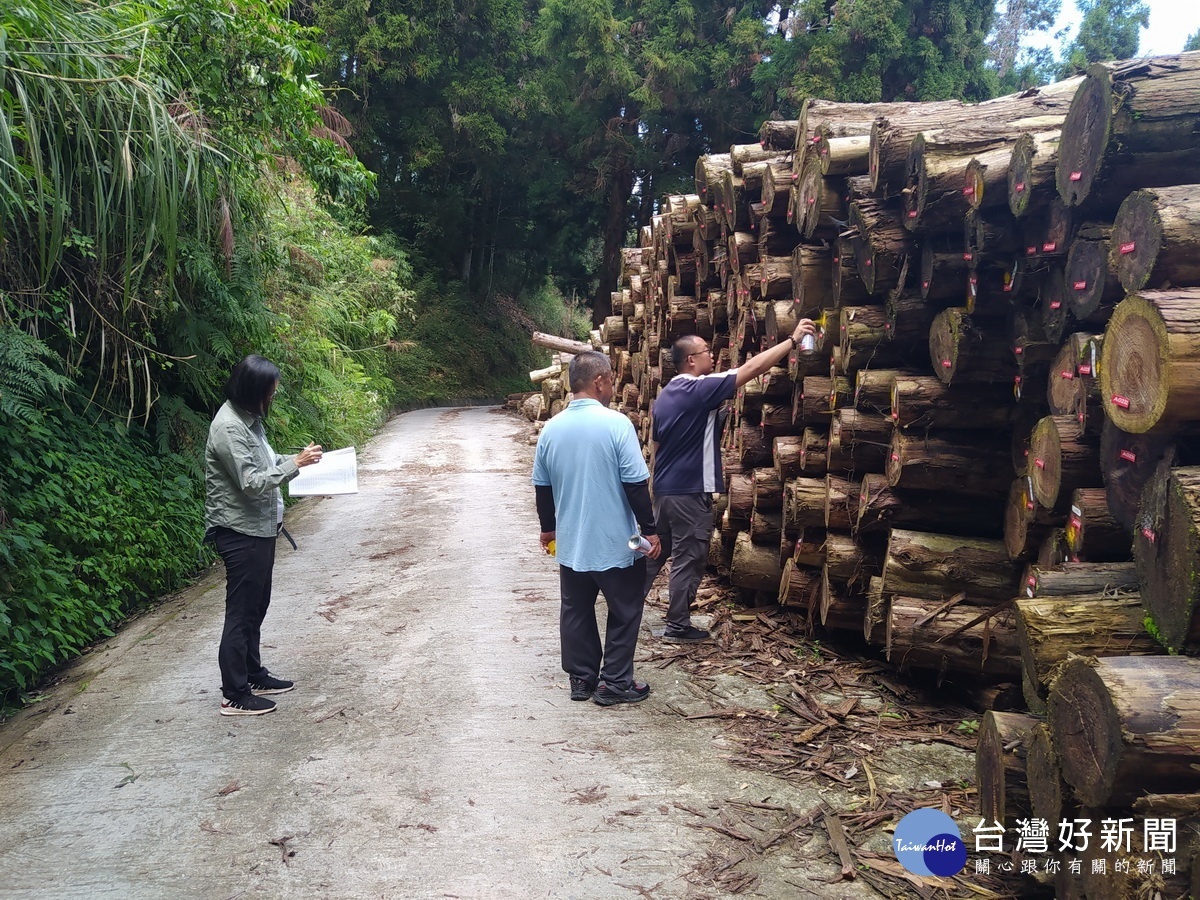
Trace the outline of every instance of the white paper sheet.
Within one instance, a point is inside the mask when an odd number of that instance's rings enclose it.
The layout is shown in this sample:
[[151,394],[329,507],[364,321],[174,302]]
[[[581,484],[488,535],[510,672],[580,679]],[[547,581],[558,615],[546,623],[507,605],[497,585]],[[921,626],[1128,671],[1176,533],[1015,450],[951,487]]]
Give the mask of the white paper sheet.
[[326,495],[358,493],[356,448],[351,447],[325,452],[320,462],[301,468],[298,476],[289,483],[290,496]]

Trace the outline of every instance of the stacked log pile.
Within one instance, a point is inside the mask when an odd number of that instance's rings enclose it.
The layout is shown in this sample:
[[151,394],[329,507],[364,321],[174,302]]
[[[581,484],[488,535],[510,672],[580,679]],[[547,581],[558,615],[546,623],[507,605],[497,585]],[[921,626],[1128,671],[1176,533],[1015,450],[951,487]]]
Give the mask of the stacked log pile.
[[[713,532],[709,556],[736,587],[806,611],[814,627],[861,633],[898,667],[930,669],[948,677],[1021,681],[1032,717],[990,714],[980,735],[979,770],[984,813],[1011,826],[1016,815],[1128,809],[1145,792],[1200,792],[1200,722],[1194,722],[1200,663],[1165,653],[1200,650],[1200,469],[1195,438],[1200,415],[1200,52],[1092,67],[1079,78],[977,105],[804,102],[798,122],[766,122],[759,143],[698,161],[695,194],[667,197],[636,248],[627,249],[613,313],[601,331],[618,377],[617,406],[635,422],[650,458],[653,399],[674,375],[668,349],[677,337],[697,333],[717,351],[717,370],[732,368],[788,336],[802,315],[819,322],[820,342],[740,391],[721,436],[727,490]],[[1138,878],[1110,883],[1105,896],[1135,896]]]

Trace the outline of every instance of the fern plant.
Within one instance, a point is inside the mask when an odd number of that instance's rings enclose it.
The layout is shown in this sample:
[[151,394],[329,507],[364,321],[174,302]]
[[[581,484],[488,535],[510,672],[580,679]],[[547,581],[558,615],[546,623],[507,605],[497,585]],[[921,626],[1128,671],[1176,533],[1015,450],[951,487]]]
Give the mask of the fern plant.
[[54,368],[61,361],[46,344],[18,328],[0,324],[0,417],[7,416],[27,422],[35,421],[39,416],[39,405],[52,393],[64,391],[72,386],[72,381]]

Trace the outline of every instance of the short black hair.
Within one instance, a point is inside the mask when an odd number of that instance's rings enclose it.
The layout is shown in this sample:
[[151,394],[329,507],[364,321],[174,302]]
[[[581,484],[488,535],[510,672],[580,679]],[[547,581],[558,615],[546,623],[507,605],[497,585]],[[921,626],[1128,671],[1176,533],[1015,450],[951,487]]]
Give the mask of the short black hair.
[[693,354],[695,351],[691,349],[695,342],[701,340],[698,335],[685,335],[675,341],[672,347],[671,355],[672,361],[677,372],[682,370],[686,357]]
[[572,392],[577,392],[588,387],[596,377],[611,371],[611,364],[607,356],[599,351],[588,350],[574,356],[569,365],[569,384]]
[[234,367],[225,386],[225,396],[244,411],[264,416],[269,409],[272,389],[280,378],[280,371],[274,363],[257,354],[252,354],[247,356]]

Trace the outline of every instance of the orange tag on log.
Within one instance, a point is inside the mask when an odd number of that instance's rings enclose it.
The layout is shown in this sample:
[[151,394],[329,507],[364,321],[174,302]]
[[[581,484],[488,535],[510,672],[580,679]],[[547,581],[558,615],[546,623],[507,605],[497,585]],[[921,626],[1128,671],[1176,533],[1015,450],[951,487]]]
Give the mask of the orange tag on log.
[[1072,285],[1076,291],[1083,291],[1087,289],[1087,281],[1077,281]]
[[1113,395],[1111,399],[1113,404],[1123,409],[1129,409],[1130,405],[1130,400],[1124,396],[1118,395]]
[[1127,255],[1136,251],[1136,241],[1131,241],[1120,245],[1120,253],[1123,255]]
[[1136,454],[1128,449],[1120,450],[1120,458],[1129,462],[1136,462],[1137,458]]

